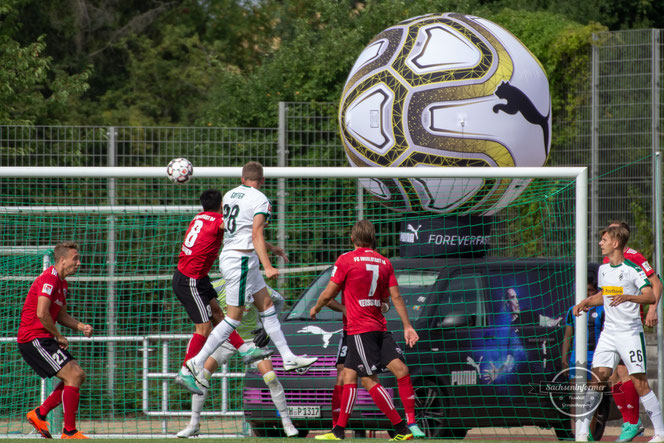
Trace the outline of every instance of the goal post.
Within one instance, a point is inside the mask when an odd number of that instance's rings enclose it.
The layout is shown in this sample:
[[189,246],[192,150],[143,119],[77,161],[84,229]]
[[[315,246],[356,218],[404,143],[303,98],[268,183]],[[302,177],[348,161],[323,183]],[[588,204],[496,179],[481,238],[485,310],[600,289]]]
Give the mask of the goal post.
[[[82,265],[78,274],[70,277],[71,314],[91,324],[101,333],[90,340],[67,330],[62,333],[72,337],[73,353],[89,376],[82,390],[79,418],[88,434],[129,436],[174,434],[186,424],[191,397],[171,382],[184,355],[184,348],[193,328],[169,286],[184,232],[192,216],[200,211],[197,200],[203,189],[216,188],[223,193],[240,183],[241,167],[194,167],[193,179],[182,186],[169,183],[164,167],[9,167],[0,180],[0,221],[3,225],[3,246],[15,254],[29,255],[29,248],[52,247],[59,241],[72,240],[81,242]],[[529,270],[516,271],[485,290],[488,298],[517,284],[532,291],[521,303],[533,312],[541,310],[539,327],[559,317],[561,309],[586,298],[588,273],[587,168],[548,167],[462,168],[336,168],[266,167],[264,192],[273,200],[275,222],[267,226],[267,240],[284,245],[291,257],[291,264],[278,263],[283,271],[278,281],[267,282],[285,295],[290,308],[301,295],[315,291],[318,279],[340,254],[350,249],[349,235],[352,224],[361,215],[377,225],[378,250],[390,259],[409,256],[401,267],[422,263],[415,271],[402,275],[405,286],[413,282],[415,307],[408,312],[434,328],[440,328],[429,316],[435,309],[424,276],[437,271],[437,254],[407,241],[426,231],[413,225],[419,220],[472,216],[488,209],[490,192],[476,198],[479,206],[438,213],[419,210],[415,213],[392,211],[358,184],[366,180],[396,183],[388,190],[401,189],[407,198],[434,198],[427,179],[451,186],[473,180],[481,182],[522,181],[524,191],[486,219],[464,218],[460,230],[485,224],[495,238],[480,254],[466,251],[453,256],[467,263],[486,254],[485,268],[504,266],[512,258],[538,266],[538,280],[526,281]],[[10,306],[0,323],[0,417],[0,434],[30,432],[24,413],[38,402],[37,377],[19,355],[14,341],[20,310],[29,286],[43,266],[42,255],[38,260],[4,261],[0,253],[0,284],[3,293],[11,294]],[[250,423],[257,435],[270,435],[274,428],[261,414],[262,409],[277,417],[268,399],[244,377],[244,368],[235,357],[221,373],[222,390],[212,395],[205,410],[205,436],[238,435],[248,432],[243,420]],[[296,405],[305,394],[295,394],[293,382],[318,394],[311,410],[293,408],[298,428],[313,431],[329,429],[329,397],[315,375],[334,371],[331,359],[338,335],[326,342],[313,332],[303,343],[301,325],[294,329],[283,327],[294,351],[310,352],[311,343],[319,343],[322,366],[298,377],[276,370],[286,389],[288,405]],[[508,397],[507,388],[474,358],[465,369],[452,369],[437,381],[442,403],[453,401],[450,386],[461,387],[471,401],[488,407],[468,381],[470,376],[479,389],[491,385],[496,401]],[[576,365],[586,366],[587,326],[585,314],[575,321]],[[428,243],[472,243],[482,235],[447,235],[432,228]],[[497,300],[486,300],[485,320],[458,326],[469,330],[492,323],[490,310],[502,304]],[[455,277],[451,263],[450,273],[435,283],[452,287],[452,282],[472,282],[470,277]],[[421,369],[429,365],[426,355],[408,354],[407,363]],[[465,309],[458,300],[447,299],[449,318]],[[573,269],[546,267],[547,258],[568,261]],[[555,368],[546,349],[540,365],[548,375]],[[519,409],[516,405],[504,423],[518,422]],[[517,360],[515,371],[527,372],[532,365]],[[569,300],[546,300],[569,289]],[[546,420],[532,413],[532,422],[547,427]],[[423,336],[424,346],[437,340],[427,331]],[[359,397],[358,408],[369,407],[365,397]],[[432,429],[450,426],[432,419]],[[459,408],[468,420],[473,408]],[[389,391],[398,402],[398,391],[393,385]],[[533,335],[543,349],[550,344]],[[366,429],[382,429],[369,421]],[[280,357],[273,358],[275,369],[279,369]],[[411,179],[414,186],[401,186]],[[449,436],[442,431],[431,436]],[[306,414],[321,414],[314,419]]]

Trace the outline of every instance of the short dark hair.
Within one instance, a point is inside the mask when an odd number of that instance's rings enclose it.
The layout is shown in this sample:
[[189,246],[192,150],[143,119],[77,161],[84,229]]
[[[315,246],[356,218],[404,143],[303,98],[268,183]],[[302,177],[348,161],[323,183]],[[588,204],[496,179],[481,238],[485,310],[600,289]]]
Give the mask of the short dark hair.
[[250,161],[243,166],[242,173],[242,178],[246,180],[256,181],[260,181],[263,177],[263,165],[256,161]]
[[357,246],[364,247],[368,247],[372,248],[375,247],[375,229],[373,225],[370,221],[366,220],[360,220],[354,224],[352,229],[351,236],[353,243]]
[[629,227],[628,223],[622,220],[613,220],[615,221],[610,222],[609,226],[614,225],[619,226],[625,228],[631,235],[630,225]]
[[597,290],[598,289],[597,284],[598,286],[597,280],[595,277],[591,276],[589,276],[587,280],[587,284],[590,285],[592,285],[595,290]]
[[217,211],[220,209],[222,201],[222,196],[219,190],[210,189],[203,192],[200,197],[200,201],[204,211]]
[[57,243],[54,249],[53,255],[56,262],[61,258],[67,255],[68,251],[72,249],[78,251],[79,249],[78,244],[72,241],[67,241],[63,242]]
[[613,239],[618,241],[618,248],[622,249],[626,245],[628,241],[630,236],[630,232],[625,228],[621,226],[610,226],[600,231],[600,236],[602,237],[606,234]]

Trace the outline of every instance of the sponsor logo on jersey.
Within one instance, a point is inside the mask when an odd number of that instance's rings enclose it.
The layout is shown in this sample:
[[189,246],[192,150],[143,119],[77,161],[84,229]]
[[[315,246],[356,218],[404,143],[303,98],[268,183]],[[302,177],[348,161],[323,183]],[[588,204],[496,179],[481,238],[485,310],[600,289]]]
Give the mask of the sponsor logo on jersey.
[[603,289],[603,293],[610,296],[615,295],[622,295],[623,293],[623,287],[617,286],[605,286],[601,289]]
[[54,303],[61,307],[65,305],[64,304],[61,300],[58,299],[57,301],[56,299]]
[[645,272],[649,272],[653,269],[652,268],[647,261],[644,261],[641,266]]
[[53,286],[49,284],[44,284],[42,288],[42,293],[47,293],[45,294],[51,295],[52,294]]

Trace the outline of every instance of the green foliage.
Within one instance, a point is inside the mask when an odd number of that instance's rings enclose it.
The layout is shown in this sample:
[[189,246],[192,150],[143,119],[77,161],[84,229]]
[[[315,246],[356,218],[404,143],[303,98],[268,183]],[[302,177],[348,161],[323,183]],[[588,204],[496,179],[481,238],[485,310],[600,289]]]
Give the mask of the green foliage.
[[101,124],[111,125],[116,124],[140,126],[151,125],[174,125],[194,120],[198,114],[201,103],[221,72],[234,69],[220,63],[217,48],[201,42],[198,35],[183,26],[166,25],[162,35],[157,39],[141,36],[123,40],[118,46],[129,55],[126,67],[130,77],[119,88],[107,91],[100,99],[100,104],[103,111]]
[[[11,0],[0,5],[0,68],[0,122],[54,122],[90,124],[257,126],[275,127],[278,101],[318,102],[338,100],[348,73],[359,53],[376,34],[406,18],[431,13],[455,12],[475,14],[494,20],[516,34],[540,60],[550,76],[554,121],[561,122],[561,114],[572,118],[581,105],[576,90],[585,80],[592,34],[606,29],[662,24],[663,5],[652,0],[638,2],[594,0],[580,4],[566,0],[529,2],[524,0],[415,0],[411,1],[291,0],[201,0],[100,2],[59,0],[40,2],[36,0]],[[554,130],[554,147],[577,129],[566,123]]]
[[41,36],[35,41],[24,46],[12,38],[12,34],[19,31],[21,25],[16,21],[17,13],[15,8],[16,2],[8,2],[0,7],[0,26],[3,30],[0,34],[0,124],[26,124],[58,122],[60,117],[65,114],[68,106],[75,97],[83,93],[88,87],[87,80],[92,72],[90,67],[75,75],[70,75],[52,65],[52,58],[46,55],[45,37]]
[[644,201],[643,194],[636,189],[630,188],[629,192],[630,200],[630,205],[631,218],[630,227],[631,233],[629,242],[629,246],[639,251],[649,260],[653,259],[655,245],[654,238],[654,234],[652,230],[652,220],[646,208],[650,205],[650,201]]

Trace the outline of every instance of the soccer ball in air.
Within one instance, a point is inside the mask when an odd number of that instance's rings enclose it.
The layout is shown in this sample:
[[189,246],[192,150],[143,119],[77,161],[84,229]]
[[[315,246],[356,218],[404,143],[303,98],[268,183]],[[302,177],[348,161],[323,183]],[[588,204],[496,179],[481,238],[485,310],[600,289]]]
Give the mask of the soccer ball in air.
[[[344,149],[351,165],[380,167],[513,166],[543,167],[548,157],[551,137],[551,104],[547,77],[540,63],[514,35],[496,24],[482,18],[454,13],[446,13],[412,18],[387,29],[375,37],[359,56],[347,79],[339,106],[339,121]],[[397,211],[430,211],[440,213],[469,213],[489,215],[512,202],[526,187],[530,180],[469,179],[362,179],[361,184],[379,201]]]
[[170,180],[175,183],[182,184],[188,181],[191,177],[193,173],[193,166],[191,162],[185,158],[177,158],[172,160],[171,160],[167,167],[167,174]]

